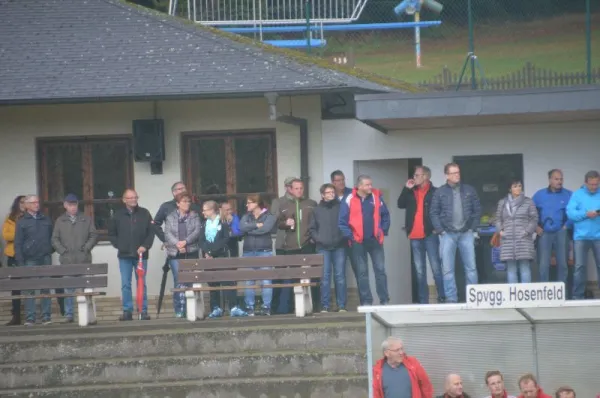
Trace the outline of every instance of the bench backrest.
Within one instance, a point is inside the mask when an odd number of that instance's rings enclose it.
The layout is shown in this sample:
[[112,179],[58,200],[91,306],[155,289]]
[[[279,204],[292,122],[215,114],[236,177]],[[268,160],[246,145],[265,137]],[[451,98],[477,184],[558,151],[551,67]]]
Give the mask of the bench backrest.
[[16,267],[0,268],[0,291],[23,290],[56,289],[59,288],[103,288],[108,286],[108,280],[106,275],[108,272],[108,264],[103,263],[101,264],[86,264],[64,265],[36,266],[22,266]]
[[228,282],[254,280],[299,279],[321,278],[324,260],[321,254],[300,255],[285,255],[262,257],[218,258],[210,259],[180,260],[178,279],[180,283]]

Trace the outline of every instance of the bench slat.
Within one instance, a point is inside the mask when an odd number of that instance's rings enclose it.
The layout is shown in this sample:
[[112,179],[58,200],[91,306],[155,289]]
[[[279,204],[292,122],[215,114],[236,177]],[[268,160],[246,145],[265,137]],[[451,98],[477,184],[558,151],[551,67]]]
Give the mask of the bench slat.
[[1,268],[0,271],[0,279],[17,278],[33,278],[59,276],[99,275],[108,274],[108,263],[101,263],[99,264],[87,264],[65,265],[33,266],[24,266]]
[[7,296],[0,296],[0,300],[26,299],[37,298],[54,298],[65,297],[88,296],[105,296],[107,292],[86,292],[88,293],[81,292],[77,292],[79,293],[69,294],[65,293],[61,294],[51,294],[29,295]]
[[215,271],[193,272],[178,272],[178,279],[179,283],[220,282],[226,281],[233,282],[237,281],[258,280],[295,279],[321,278],[322,274],[322,265],[308,268],[290,268],[267,270],[231,270]]
[[203,259],[179,260],[179,269],[183,271],[200,270],[216,270],[221,269],[244,268],[273,267],[290,267],[297,266],[324,265],[323,255],[319,254],[311,254],[309,255],[286,255],[263,257],[252,257]]
[[191,288],[174,288],[170,290],[173,292],[196,291],[210,291],[233,290],[243,290],[252,288],[253,289],[258,290],[262,288],[284,288],[298,286],[305,287],[316,286],[320,284],[319,282],[314,282],[310,283],[284,284],[255,285],[247,286],[221,286],[213,287]]
[[87,276],[85,277],[46,278],[30,279],[8,279],[0,280],[0,291],[23,290],[56,289],[57,288],[102,288],[107,287],[108,281],[107,276]]

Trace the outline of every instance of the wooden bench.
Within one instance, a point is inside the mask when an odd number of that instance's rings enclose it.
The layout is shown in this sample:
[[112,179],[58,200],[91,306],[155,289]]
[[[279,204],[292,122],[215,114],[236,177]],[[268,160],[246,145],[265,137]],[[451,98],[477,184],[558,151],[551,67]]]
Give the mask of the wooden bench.
[[77,306],[79,325],[84,326],[96,324],[96,307],[94,301],[95,296],[105,295],[105,293],[94,291],[94,289],[108,287],[108,264],[103,264],[60,265],[40,266],[25,266],[0,268],[0,292],[9,292],[14,290],[23,291],[31,290],[38,291],[42,289],[66,289],[74,288],[83,290],[73,293],[21,295],[15,296],[1,296],[0,300],[67,297],[77,297]]
[[[277,288],[294,287],[295,311],[297,317],[302,317],[313,312],[311,291],[310,287],[319,284],[310,279],[321,279],[323,270],[323,256],[319,254],[310,255],[285,255],[266,257],[251,257],[180,260],[178,278],[179,284],[190,284],[190,287],[172,289],[173,292],[185,292],[187,315],[187,319],[191,321],[205,318],[205,306],[202,292],[207,291],[235,290],[249,288],[260,289],[264,287]],[[234,282],[257,281],[263,280],[300,280],[296,283],[262,285],[258,283],[253,286],[227,286],[209,287],[208,282]],[[272,269],[258,269],[262,267],[272,267]]]

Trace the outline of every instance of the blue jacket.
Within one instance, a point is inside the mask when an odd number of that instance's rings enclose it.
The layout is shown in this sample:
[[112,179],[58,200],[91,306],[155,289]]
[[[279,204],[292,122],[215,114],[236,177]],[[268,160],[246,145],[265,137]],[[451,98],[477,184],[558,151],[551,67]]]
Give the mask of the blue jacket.
[[591,193],[585,185],[573,193],[567,207],[567,217],[574,222],[574,240],[600,240],[600,216],[593,219],[591,219],[585,214],[589,211],[595,211],[600,210],[600,192]]
[[[374,200],[373,193],[361,201],[361,211],[363,227],[363,239],[368,239],[374,237]],[[345,200],[341,202],[338,222],[338,226],[344,237],[353,241],[355,240],[354,234],[351,227],[352,223],[350,219],[351,205],[353,193],[346,196]],[[380,201],[379,208],[379,228],[383,233],[387,237],[391,224],[390,213],[382,197],[379,196]],[[375,190],[373,191],[380,195],[379,191]]]
[[462,231],[454,231],[452,226],[453,208],[453,196],[452,187],[446,183],[435,191],[431,204],[430,211],[430,216],[435,232],[439,234],[443,232],[465,232],[469,230],[475,231],[480,224],[481,212],[481,205],[476,191],[472,186],[460,183],[460,189],[463,211],[463,215],[466,222]]
[[555,192],[551,191],[550,188],[543,188],[536,192],[532,198],[538,211],[539,217],[539,225],[545,232],[554,232],[559,231],[565,224],[568,228],[572,228],[573,223],[568,218],[566,212],[567,205],[571,197],[572,193],[571,191],[563,188],[559,191]]
[[14,243],[15,251],[15,258],[18,265],[24,265],[26,261],[37,260],[41,260],[46,256],[50,255],[54,252],[51,242],[53,227],[51,220],[41,212],[33,216],[29,212],[25,212],[24,216],[17,222],[16,226]]

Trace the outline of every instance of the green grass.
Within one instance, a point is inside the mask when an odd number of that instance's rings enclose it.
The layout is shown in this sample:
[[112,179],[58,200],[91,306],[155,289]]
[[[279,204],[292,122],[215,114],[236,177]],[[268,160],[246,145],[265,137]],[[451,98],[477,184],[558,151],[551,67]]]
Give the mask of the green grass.
[[[580,73],[586,70],[585,41],[582,15],[573,15],[550,20],[490,26],[479,26],[475,33],[476,54],[487,78],[499,77],[522,70],[528,61],[540,69],[545,69],[560,73]],[[373,32],[369,37],[346,35],[344,39],[332,38],[326,52],[348,51],[352,47],[357,67],[375,73],[413,83],[429,80],[440,74],[445,66],[454,74],[458,74],[464,62],[468,47],[468,38],[464,28],[445,26],[445,31],[431,33],[429,38],[425,31],[421,39],[422,56],[422,68],[416,69],[412,31],[387,34]],[[600,69],[600,15],[594,15],[592,26],[592,66]]]

